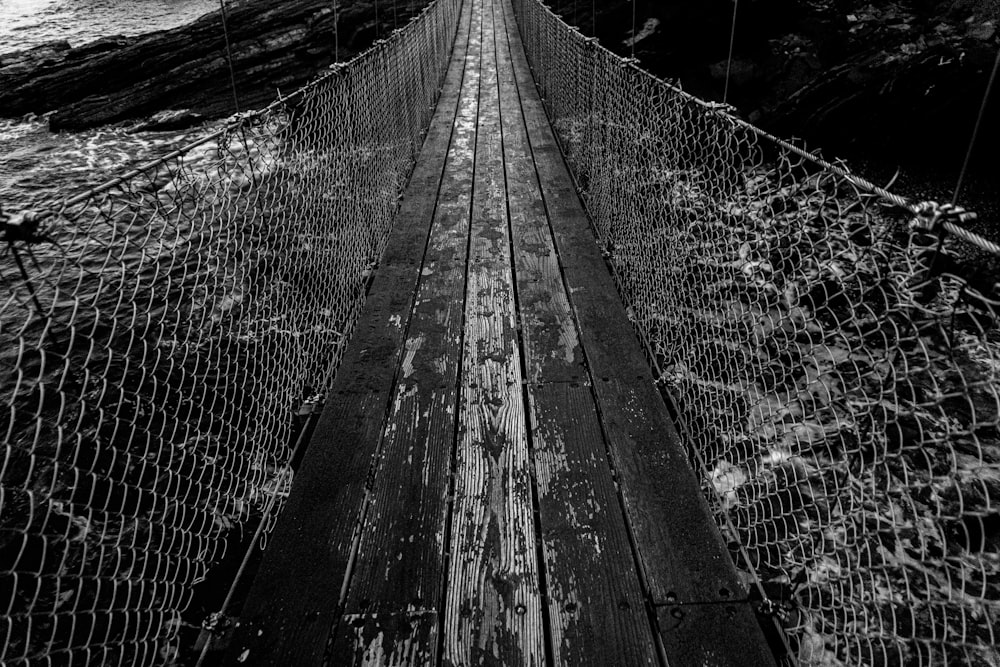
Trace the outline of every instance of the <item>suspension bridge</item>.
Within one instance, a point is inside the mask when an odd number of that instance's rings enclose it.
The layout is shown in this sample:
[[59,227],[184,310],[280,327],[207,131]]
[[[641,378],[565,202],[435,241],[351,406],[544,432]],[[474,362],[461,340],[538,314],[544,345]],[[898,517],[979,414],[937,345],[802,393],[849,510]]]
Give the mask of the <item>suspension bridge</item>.
[[1000,250],[963,227],[971,214],[952,204],[908,201],[640,70],[564,23],[537,0],[436,0],[405,28],[305,87],[180,150],[48,210],[21,212],[6,220],[0,331],[5,449],[0,475],[0,602],[4,602],[2,664],[731,665],[996,665],[1000,583],[1000,346],[996,294],[967,263]]

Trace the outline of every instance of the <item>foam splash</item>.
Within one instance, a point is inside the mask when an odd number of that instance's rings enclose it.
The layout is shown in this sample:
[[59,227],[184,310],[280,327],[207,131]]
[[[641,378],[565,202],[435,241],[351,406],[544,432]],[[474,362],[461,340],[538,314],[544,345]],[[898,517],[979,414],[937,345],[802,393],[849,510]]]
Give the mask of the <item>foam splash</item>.
[[125,127],[102,128],[78,133],[50,133],[45,123],[38,120],[18,121],[0,120],[0,203],[8,213],[46,207],[103,183],[141,164],[155,159],[190,142],[213,129],[213,125],[182,131],[128,133]]

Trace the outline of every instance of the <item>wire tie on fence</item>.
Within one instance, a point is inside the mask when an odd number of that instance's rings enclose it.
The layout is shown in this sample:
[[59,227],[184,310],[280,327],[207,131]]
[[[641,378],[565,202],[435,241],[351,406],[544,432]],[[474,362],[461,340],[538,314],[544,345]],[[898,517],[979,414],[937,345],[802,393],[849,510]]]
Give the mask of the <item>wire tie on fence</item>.
[[234,627],[234,619],[223,612],[212,612],[202,621],[200,637],[198,641],[201,644],[203,653],[213,648],[218,649],[218,641],[228,632]]
[[958,225],[976,219],[976,213],[967,210],[962,207],[949,203],[941,204],[932,200],[921,202],[914,207],[914,217],[909,224],[910,230],[918,230],[934,234],[943,234],[947,229],[947,224]]
[[305,399],[300,406],[297,412],[298,416],[304,416],[316,413],[321,411],[323,406],[323,396],[319,394],[312,396]]
[[625,67],[638,67],[640,62],[641,62],[639,58],[633,57],[626,58],[620,58],[620,66]]
[[0,209],[0,219],[3,223],[4,240],[10,243],[18,242],[31,243],[51,242],[50,238],[40,232],[40,223],[52,214],[49,212],[40,213],[33,211],[23,211],[13,215],[5,214]]
[[705,107],[710,111],[720,112],[725,115],[732,117],[738,114],[738,109],[729,103],[709,101],[705,103]]
[[227,120],[227,125],[232,128],[235,129],[241,126],[251,119],[255,118],[260,113],[256,111],[239,111],[229,116]]
[[203,630],[214,635],[219,635],[232,627],[233,619],[229,616],[221,612],[212,612],[203,620],[202,625]]

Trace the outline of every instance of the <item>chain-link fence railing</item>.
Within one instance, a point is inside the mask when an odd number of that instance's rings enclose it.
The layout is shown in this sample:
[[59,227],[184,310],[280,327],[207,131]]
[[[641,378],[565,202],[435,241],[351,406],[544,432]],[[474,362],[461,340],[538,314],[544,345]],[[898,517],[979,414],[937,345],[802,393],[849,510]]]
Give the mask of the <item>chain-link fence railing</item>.
[[275,497],[279,503],[291,483],[290,450],[300,414],[325,394],[364,298],[367,280],[380,255],[436,102],[457,28],[461,0],[438,0],[392,37],[261,112],[246,114],[225,129],[55,208],[5,218],[0,256],[0,434],[3,438],[0,478],[0,656],[1,664],[170,664],[187,659],[179,653],[183,628],[197,628],[229,588],[235,567],[222,565],[239,552]]
[[640,70],[569,27],[536,0],[514,0],[520,28],[540,92],[632,317],[669,396],[719,524],[762,612],[775,615],[790,650],[787,658],[809,665],[999,665],[1000,581],[1000,342],[996,247],[963,232],[961,210],[932,204],[912,205],[796,148]]

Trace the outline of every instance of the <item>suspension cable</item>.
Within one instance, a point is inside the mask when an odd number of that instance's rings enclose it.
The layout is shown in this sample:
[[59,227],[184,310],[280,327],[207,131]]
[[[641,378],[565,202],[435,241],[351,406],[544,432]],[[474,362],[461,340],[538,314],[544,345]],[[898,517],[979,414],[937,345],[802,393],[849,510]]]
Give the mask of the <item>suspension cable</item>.
[[723,104],[727,103],[734,46],[736,27],[736,23],[738,4],[738,0],[733,0],[734,4],[733,7],[729,45],[725,78],[724,91],[722,102]]
[[225,44],[232,94],[236,113],[240,113],[241,109],[236,87],[233,60],[231,46],[227,24],[227,16],[225,4],[225,0],[219,0],[221,13],[221,19]]
[[636,33],[636,0],[632,0],[632,24],[631,47],[631,58],[634,59],[635,57],[635,47],[637,34]]
[[990,76],[988,80],[977,118],[954,191],[952,199],[952,205],[956,204],[970,161],[971,156],[978,137],[982,122],[984,118],[992,88],[995,82],[1000,64],[1000,49],[998,49],[996,59]]

